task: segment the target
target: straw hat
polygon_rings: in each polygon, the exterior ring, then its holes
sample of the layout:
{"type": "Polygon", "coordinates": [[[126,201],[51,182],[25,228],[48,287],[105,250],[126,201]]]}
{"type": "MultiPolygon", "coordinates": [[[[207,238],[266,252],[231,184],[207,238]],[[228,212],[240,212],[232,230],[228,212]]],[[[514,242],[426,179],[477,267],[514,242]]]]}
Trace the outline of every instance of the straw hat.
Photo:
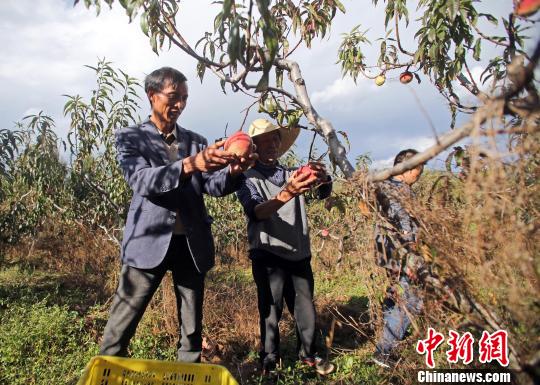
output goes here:
{"type": "Polygon", "coordinates": [[[253,138],[254,137],[277,130],[280,132],[281,144],[280,148],[278,152],[279,157],[283,155],[292,145],[298,136],[301,129],[298,126],[290,128],[288,127],[283,127],[275,125],[266,119],[260,118],[253,121],[250,125],[248,131],[248,135],[253,138]]]}

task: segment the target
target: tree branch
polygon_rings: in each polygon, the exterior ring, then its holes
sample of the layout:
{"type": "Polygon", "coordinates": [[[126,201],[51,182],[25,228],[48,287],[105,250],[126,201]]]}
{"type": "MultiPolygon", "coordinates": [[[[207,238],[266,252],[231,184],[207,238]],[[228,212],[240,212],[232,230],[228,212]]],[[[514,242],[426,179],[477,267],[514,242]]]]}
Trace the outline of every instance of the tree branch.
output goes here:
{"type": "Polygon", "coordinates": [[[396,38],[399,50],[403,53],[409,56],[414,57],[414,54],[408,51],[407,51],[402,47],[399,34],[398,21],[398,13],[396,12],[394,12],[395,16],[395,26],[396,38]]]}
{"type": "Polygon", "coordinates": [[[338,138],[335,130],[330,122],[320,116],[311,103],[304,80],[302,77],[298,63],[288,60],[282,59],[278,59],[275,64],[280,68],[288,71],[296,92],[296,96],[299,105],[302,109],[308,121],[316,127],[317,132],[324,138],[329,148],[330,156],[344,174],[347,179],[352,177],[354,172],[354,168],[348,160],[346,156],[346,150],[340,142],[338,138]]]}
{"type": "Polygon", "coordinates": [[[207,67],[212,66],[221,69],[227,67],[231,63],[217,63],[212,61],[205,57],[198,55],[191,47],[183,37],[172,22],[169,17],[166,17],[166,21],[168,25],[173,31],[178,40],[168,31],[160,24],[158,24],[158,27],[162,33],[168,37],[171,41],[186,53],[191,56],[200,61],[204,62],[207,67]]]}
{"type": "MultiPolygon", "coordinates": [[[[484,122],[490,118],[496,116],[503,115],[507,109],[511,98],[517,95],[533,80],[534,74],[534,70],[537,66],[540,55],[540,39],[537,43],[536,48],[527,66],[517,69],[513,69],[516,73],[516,80],[513,87],[507,90],[507,92],[493,99],[488,100],[485,105],[479,108],[468,123],[461,127],[450,131],[439,137],[439,143],[422,152],[415,155],[406,161],[398,164],[392,168],[368,175],[368,181],[373,182],[381,181],[402,173],[428,161],[458,141],[470,135],[474,129],[479,129],[484,122]]],[[[513,63],[516,63],[517,57],[513,63]]]]}
{"type": "Polygon", "coordinates": [[[489,41],[495,44],[500,46],[509,47],[509,44],[507,43],[498,41],[488,36],[481,32],[475,24],[471,23],[471,24],[473,28],[478,34],[480,36],[484,39],[489,41]]]}
{"type": "Polygon", "coordinates": [[[470,135],[473,130],[480,127],[486,120],[493,116],[504,108],[505,101],[495,100],[480,108],[474,115],[470,122],[457,129],[451,130],[439,137],[439,142],[426,150],[413,156],[409,159],[397,165],[390,169],[384,170],[368,176],[368,181],[372,182],[376,182],[385,180],[392,176],[399,175],[406,171],[414,168],[421,164],[425,163],[433,158],[441,152],[460,140],[470,135]]]}

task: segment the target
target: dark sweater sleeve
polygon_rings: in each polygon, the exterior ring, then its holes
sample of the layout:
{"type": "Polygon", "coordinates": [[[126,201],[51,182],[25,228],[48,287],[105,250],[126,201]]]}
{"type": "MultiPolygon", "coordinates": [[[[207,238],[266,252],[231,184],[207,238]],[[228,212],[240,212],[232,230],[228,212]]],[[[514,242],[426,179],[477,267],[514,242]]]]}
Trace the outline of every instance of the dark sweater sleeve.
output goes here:
{"type": "Polygon", "coordinates": [[[248,179],[244,178],[240,183],[240,187],[236,193],[239,200],[243,207],[245,213],[250,220],[257,220],[255,213],[255,207],[259,204],[264,202],[265,200],[258,192],[254,184],[248,179]]]}

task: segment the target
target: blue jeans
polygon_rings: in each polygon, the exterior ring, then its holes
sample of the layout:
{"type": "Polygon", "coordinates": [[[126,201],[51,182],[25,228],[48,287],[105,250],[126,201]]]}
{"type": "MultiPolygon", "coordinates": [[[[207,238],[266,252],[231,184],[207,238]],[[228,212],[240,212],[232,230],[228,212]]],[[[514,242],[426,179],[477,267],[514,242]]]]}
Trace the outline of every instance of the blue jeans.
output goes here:
{"type": "Polygon", "coordinates": [[[386,298],[383,304],[384,327],[382,335],[376,346],[376,350],[383,354],[390,354],[400,340],[404,339],[408,328],[411,323],[407,312],[413,315],[419,314],[423,306],[423,301],[416,288],[412,286],[409,280],[406,276],[402,276],[399,281],[397,289],[402,292],[398,294],[391,288],[389,291],[394,293],[386,298]]]}

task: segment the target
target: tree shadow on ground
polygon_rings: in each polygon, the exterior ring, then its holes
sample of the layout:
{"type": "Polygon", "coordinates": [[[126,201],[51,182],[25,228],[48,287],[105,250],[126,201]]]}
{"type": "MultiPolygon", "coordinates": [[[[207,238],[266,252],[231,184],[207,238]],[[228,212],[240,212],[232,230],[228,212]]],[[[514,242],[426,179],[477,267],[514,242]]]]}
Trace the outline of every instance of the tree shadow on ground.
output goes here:
{"type": "Polygon", "coordinates": [[[318,322],[326,338],[326,345],[335,350],[356,350],[370,340],[374,333],[370,317],[369,306],[369,298],[365,296],[353,296],[345,303],[326,304],[322,309],[318,317],[318,322]]]}
{"type": "Polygon", "coordinates": [[[31,269],[29,270],[23,266],[10,266],[9,270],[0,268],[0,274],[4,275],[0,281],[0,309],[12,304],[18,304],[22,306],[29,306],[38,302],[45,302],[49,305],[65,306],[80,313],[84,313],[91,307],[107,301],[110,295],[105,289],[101,278],[97,275],[91,275],[85,276],[31,269]]]}

